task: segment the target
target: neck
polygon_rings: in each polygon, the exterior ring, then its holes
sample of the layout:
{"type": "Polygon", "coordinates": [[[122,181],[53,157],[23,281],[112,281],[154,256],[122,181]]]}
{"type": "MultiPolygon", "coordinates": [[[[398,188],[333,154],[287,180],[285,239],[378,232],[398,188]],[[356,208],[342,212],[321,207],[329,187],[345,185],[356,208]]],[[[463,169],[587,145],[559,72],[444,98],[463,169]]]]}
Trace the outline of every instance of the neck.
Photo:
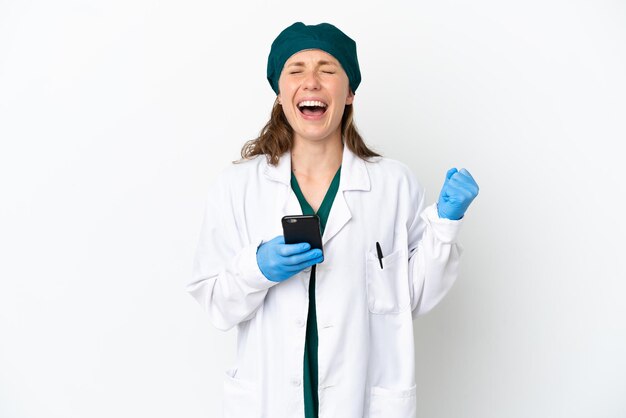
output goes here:
{"type": "Polygon", "coordinates": [[[343,155],[343,144],[340,136],[332,140],[323,141],[295,140],[291,150],[291,168],[293,172],[307,176],[324,176],[328,173],[335,173],[341,164],[343,155]]]}

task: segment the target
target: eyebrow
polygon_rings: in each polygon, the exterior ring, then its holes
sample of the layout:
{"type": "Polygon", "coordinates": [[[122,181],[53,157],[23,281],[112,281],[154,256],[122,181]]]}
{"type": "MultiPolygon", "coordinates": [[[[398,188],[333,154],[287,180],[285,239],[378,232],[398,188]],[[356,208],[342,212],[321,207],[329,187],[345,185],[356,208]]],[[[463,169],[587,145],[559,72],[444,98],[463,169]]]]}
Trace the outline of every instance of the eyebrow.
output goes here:
{"type": "MultiPolygon", "coordinates": [[[[337,64],[336,63],[331,61],[321,60],[322,61],[318,61],[317,66],[326,65],[333,65],[337,66],[337,64]]],[[[294,62],[289,64],[288,63],[287,67],[296,66],[305,66],[305,63],[303,62],[294,62]]]]}

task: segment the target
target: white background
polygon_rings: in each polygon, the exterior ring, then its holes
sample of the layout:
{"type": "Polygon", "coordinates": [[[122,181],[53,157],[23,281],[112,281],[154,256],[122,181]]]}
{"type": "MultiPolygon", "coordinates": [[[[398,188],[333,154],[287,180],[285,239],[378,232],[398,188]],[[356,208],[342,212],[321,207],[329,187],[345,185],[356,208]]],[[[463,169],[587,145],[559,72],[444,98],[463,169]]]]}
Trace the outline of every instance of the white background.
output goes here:
{"type": "Polygon", "coordinates": [[[191,270],[207,188],[219,170],[238,158],[242,143],[255,137],[268,118],[274,95],[264,77],[270,43],[283,28],[296,21],[334,23],[357,41],[363,80],[355,99],[355,120],[367,143],[383,154],[407,163],[426,187],[430,203],[436,199],[448,167],[467,167],[480,185],[480,194],[467,213],[461,240],[466,249],[460,277],[450,294],[434,311],[416,321],[419,417],[440,418],[621,418],[626,417],[626,308],[624,158],[619,150],[626,138],[626,6],[623,1],[489,0],[390,3],[354,1],[279,2],[267,0],[213,4],[207,1],[86,1],[0,0],[0,418],[218,417],[223,372],[234,358],[236,330],[225,333],[213,329],[199,305],[183,290],[191,270]]]}

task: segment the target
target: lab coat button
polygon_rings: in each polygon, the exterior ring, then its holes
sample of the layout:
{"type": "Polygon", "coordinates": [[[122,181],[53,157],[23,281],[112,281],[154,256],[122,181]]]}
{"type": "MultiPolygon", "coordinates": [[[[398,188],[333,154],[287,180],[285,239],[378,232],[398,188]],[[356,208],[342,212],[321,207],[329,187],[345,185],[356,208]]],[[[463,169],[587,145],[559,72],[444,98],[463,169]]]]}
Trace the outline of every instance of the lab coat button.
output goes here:
{"type": "Polygon", "coordinates": [[[311,267],[308,267],[302,270],[304,272],[309,272],[311,271],[311,267]]]}
{"type": "Polygon", "coordinates": [[[301,380],[296,378],[292,380],[292,384],[295,386],[300,386],[301,384],[301,380]]]}
{"type": "Polygon", "coordinates": [[[304,326],[304,321],[302,319],[298,319],[295,321],[297,326],[300,327],[304,326]]]}

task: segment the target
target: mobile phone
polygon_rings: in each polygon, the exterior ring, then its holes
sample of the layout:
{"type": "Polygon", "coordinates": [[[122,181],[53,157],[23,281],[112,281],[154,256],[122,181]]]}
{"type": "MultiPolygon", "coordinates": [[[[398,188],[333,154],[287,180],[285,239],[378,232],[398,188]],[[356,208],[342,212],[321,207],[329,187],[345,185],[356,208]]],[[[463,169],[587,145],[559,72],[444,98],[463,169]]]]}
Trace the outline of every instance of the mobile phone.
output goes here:
{"type": "Polygon", "coordinates": [[[312,249],[318,248],[323,252],[321,232],[319,215],[287,215],[282,218],[283,233],[286,244],[302,243],[303,242],[309,243],[312,249]]]}

